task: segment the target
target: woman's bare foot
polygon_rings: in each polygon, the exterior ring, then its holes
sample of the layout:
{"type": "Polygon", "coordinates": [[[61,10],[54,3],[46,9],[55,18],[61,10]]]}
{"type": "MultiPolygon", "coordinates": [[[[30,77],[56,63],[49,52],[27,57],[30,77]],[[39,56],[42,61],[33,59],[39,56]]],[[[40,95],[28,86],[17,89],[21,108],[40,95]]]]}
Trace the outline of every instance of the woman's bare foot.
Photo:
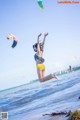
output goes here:
{"type": "Polygon", "coordinates": [[[58,80],[57,76],[55,74],[51,74],[52,78],[54,78],[58,80]]]}

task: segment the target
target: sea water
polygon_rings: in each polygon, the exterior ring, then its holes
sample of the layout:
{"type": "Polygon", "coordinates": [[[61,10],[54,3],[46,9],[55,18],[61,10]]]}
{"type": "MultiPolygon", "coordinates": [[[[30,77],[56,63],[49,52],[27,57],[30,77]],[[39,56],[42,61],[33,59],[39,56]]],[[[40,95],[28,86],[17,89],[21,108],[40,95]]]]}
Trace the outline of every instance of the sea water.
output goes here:
{"type": "MultiPolygon", "coordinates": [[[[72,111],[77,109],[80,108],[80,98],[79,100],[80,92],[80,70],[76,70],[78,71],[73,71],[66,74],[61,75],[59,76],[59,80],[52,79],[52,80],[42,83],[38,82],[40,81],[38,80],[31,81],[31,82],[21,86],[9,89],[10,90],[5,90],[0,92],[0,112],[8,112],[8,120],[44,120],[43,114],[49,114],[53,112],[66,111],[72,110],[72,111]]],[[[48,120],[49,120],[49,118],[45,119],[48,120]]]]}

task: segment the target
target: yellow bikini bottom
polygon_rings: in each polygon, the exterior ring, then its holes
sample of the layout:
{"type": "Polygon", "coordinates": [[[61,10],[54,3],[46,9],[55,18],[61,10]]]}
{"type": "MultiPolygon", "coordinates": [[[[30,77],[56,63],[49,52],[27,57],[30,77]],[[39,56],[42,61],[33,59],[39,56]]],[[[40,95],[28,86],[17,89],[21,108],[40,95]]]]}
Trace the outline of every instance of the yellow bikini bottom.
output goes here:
{"type": "Polygon", "coordinates": [[[45,70],[45,68],[44,64],[37,64],[36,66],[38,69],[45,70]]]}

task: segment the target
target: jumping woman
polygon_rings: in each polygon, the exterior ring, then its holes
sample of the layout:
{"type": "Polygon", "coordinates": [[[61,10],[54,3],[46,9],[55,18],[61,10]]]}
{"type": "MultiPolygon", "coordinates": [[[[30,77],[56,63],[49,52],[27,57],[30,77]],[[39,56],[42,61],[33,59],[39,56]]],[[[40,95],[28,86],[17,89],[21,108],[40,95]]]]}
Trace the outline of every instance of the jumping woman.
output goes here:
{"type": "Polygon", "coordinates": [[[40,43],[40,36],[42,35],[41,32],[38,36],[37,41],[37,43],[33,45],[33,48],[36,53],[35,52],[34,58],[36,62],[36,65],[38,77],[40,81],[40,82],[44,82],[49,80],[53,78],[57,79],[58,78],[54,75],[56,74],[51,74],[47,76],[45,76],[45,64],[44,66],[45,59],[43,58],[44,46],[46,37],[48,34],[49,33],[44,34],[44,38],[42,43],[40,43]]]}

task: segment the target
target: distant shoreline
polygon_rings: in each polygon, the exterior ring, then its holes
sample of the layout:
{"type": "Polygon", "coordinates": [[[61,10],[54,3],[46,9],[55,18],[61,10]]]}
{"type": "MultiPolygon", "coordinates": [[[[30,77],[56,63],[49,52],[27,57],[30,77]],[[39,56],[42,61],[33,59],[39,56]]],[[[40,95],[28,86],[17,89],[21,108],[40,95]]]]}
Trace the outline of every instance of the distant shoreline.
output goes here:
{"type": "MultiPolygon", "coordinates": [[[[0,90],[0,92],[2,92],[10,90],[16,88],[22,87],[22,86],[30,84],[31,80],[29,83],[24,84],[12,87],[6,89],[0,90]]],[[[61,75],[70,73],[68,70],[68,69],[64,70],[55,72],[56,75],[59,76],[61,75]]],[[[75,71],[80,70],[80,66],[75,66],[77,67],[72,67],[72,71],[71,72],[75,71]]],[[[32,79],[32,81],[33,81],[33,80],[32,79]]],[[[35,80],[34,79],[34,81],[35,81],[35,80]]]]}

